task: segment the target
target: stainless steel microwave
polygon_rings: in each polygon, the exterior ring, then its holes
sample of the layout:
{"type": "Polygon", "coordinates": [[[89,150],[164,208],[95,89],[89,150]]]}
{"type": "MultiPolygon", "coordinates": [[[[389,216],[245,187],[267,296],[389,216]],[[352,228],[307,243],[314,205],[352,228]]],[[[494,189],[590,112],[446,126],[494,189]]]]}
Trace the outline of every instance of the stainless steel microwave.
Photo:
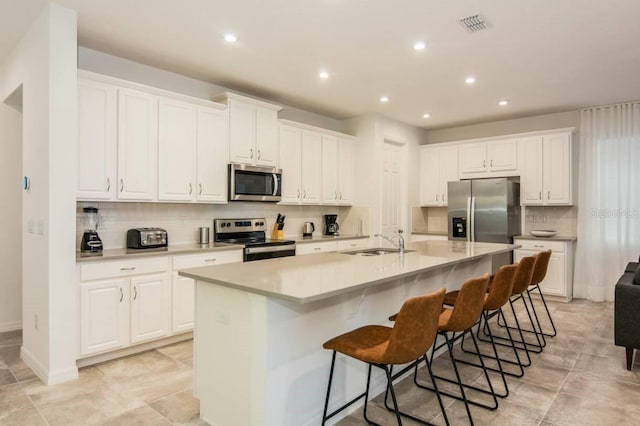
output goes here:
{"type": "Polygon", "coordinates": [[[281,182],[282,170],[277,168],[268,167],[252,166],[233,163],[229,165],[229,201],[263,201],[276,202],[281,200],[281,182]]]}

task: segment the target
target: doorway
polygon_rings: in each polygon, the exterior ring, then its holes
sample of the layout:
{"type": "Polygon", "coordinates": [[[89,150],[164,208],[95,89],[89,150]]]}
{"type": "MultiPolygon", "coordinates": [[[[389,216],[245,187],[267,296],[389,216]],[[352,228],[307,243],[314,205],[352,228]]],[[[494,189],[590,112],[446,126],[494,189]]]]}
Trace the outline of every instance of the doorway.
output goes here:
{"type": "Polygon", "coordinates": [[[403,182],[404,168],[404,145],[393,141],[385,140],[383,144],[383,155],[381,213],[381,231],[383,235],[391,236],[396,234],[399,229],[403,229],[404,206],[406,199],[403,182]]]}
{"type": "Polygon", "coordinates": [[[0,210],[0,232],[3,242],[0,246],[0,268],[3,272],[3,278],[0,284],[3,296],[0,300],[0,332],[18,330],[22,328],[22,194],[21,186],[22,166],[22,85],[0,104],[0,202],[4,206],[0,210]]]}

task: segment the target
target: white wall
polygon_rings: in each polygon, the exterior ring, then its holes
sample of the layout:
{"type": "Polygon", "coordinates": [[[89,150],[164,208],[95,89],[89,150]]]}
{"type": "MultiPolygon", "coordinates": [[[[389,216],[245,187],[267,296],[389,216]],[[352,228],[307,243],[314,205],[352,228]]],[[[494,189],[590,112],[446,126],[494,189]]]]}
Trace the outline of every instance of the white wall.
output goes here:
{"type": "Polygon", "coordinates": [[[75,240],[75,195],[77,167],[77,17],[76,12],[48,3],[25,35],[0,66],[0,100],[6,99],[18,86],[23,85],[23,173],[31,178],[31,189],[22,194],[22,222],[23,342],[21,356],[43,381],[49,384],[77,378],[77,369],[75,365],[76,341],[75,240]]]}
{"type": "MultiPolygon", "coordinates": [[[[83,47],[79,47],[78,52],[78,65],[81,69],[118,78],[191,96],[209,100],[215,95],[228,90],[227,88],[160,69],[83,47]]],[[[284,108],[279,113],[279,118],[295,121],[339,132],[343,131],[341,121],[307,111],[280,104],[284,108]]],[[[267,99],[261,99],[267,102],[278,104],[267,99]]]]}
{"type": "Polygon", "coordinates": [[[22,253],[22,197],[20,182],[22,171],[22,116],[21,112],[0,102],[0,206],[0,235],[2,235],[2,244],[0,244],[0,268],[3,272],[3,277],[0,283],[2,297],[0,297],[0,332],[21,329],[22,325],[22,253]]]}

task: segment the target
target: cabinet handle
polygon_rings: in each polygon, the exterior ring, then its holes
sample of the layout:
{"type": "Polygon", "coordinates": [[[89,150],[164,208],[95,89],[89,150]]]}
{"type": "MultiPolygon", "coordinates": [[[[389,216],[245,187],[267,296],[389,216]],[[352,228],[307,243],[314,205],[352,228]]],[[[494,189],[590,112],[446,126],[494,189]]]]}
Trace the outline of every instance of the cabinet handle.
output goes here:
{"type": "Polygon", "coordinates": [[[120,192],[123,192],[124,186],[124,182],[122,178],[120,180],[120,192]]]}
{"type": "Polygon", "coordinates": [[[303,197],[301,198],[306,198],[306,190],[307,189],[303,190],[303,197]]]}
{"type": "Polygon", "coordinates": [[[193,194],[192,193],[192,189],[193,190],[191,182],[189,184],[189,195],[193,194]]]}
{"type": "Polygon", "coordinates": [[[202,184],[199,184],[199,195],[203,194],[202,193],[202,184]]]}
{"type": "Polygon", "coordinates": [[[253,148],[251,148],[250,151],[250,158],[253,159],[253,148]]]}
{"type": "Polygon", "coordinates": [[[539,200],[542,200],[541,191],[539,193],[539,200]]]}
{"type": "Polygon", "coordinates": [[[442,202],[445,202],[445,196],[443,192],[442,197],[442,202]]]}
{"type": "Polygon", "coordinates": [[[318,247],[317,247],[313,249],[315,250],[313,251],[318,251],[322,249],[318,247]]]}
{"type": "Polygon", "coordinates": [[[134,296],[133,300],[135,301],[137,298],[137,288],[138,287],[134,286],[134,296]]]}
{"type": "Polygon", "coordinates": [[[493,167],[493,160],[490,160],[490,167],[493,167]]]}
{"type": "Polygon", "coordinates": [[[106,189],[108,193],[110,190],[111,185],[110,182],[110,178],[107,177],[106,184],[107,182],[107,189],[106,189]]]}
{"type": "Polygon", "coordinates": [[[261,158],[261,151],[259,148],[257,151],[257,159],[260,160],[261,158]]]}
{"type": "Polygon", "coordinates": [[[297,189],[297,198],[300,198],[300,189],[297,189]]]}
{"type": "Polygon", "coordinates": [[[439,200],[439,196],[440,195],[436,194],[436,199],[437,203],[439,200]]]}
{"type": "Polygon", "coordinates": [[[123,292],[122,287],[119,288],[120,292],[120,298],[119,302],[121,303],[123,300],[123,292]]]}
{"type": "Polygon", "coordinates": [[[550,200],[550,192],[549,190],[547,196],[548,200],[550,200]]]}
{"type": "Polygon", "coordinates": [[[124,268],[124,267],[119,269],[122,271],[132,271],[136,269],[136,267],[130,267],[124,268]]]}
{"type": "Polygon", "coordinates": [[[214,258],[209,258],[211,259],[205,259],[205,262],[214,262],[218,259],[214,258]]]}
{"type": "Polygon", "coordinates": [[[350,247],[355,247],[358,245],[356,244],[350,244],[350,247]]]}
{"type": "Polygon", "coordinates": [[[486,160],[483,160],[483,168],[486,168],[486,160]]]}
{"type": "Polygon", "coordinates": [[[337,200],[338,198],[338,192],[336,191],[334,191],[334,200],[337,200]]]}
{"type": "Polygon", "coordinates": [[[534,247],[539,248],[543,248],[546,246],[542,245],[534,245],[534,247]]]}
{"type": "Polygon", "coordinates": [[[340,192],[339,195],[339,199],[342,200],[343,196],[342,197],[342,192],[340,192]]]}

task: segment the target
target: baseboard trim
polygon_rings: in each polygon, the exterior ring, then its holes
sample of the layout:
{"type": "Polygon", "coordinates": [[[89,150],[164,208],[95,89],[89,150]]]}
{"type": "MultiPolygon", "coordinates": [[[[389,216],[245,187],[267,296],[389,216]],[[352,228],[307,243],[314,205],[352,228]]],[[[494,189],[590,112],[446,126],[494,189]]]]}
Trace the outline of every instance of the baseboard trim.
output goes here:
{"type": "Polygon", "coordinates": [[[13,331],[22,329],[22,321],[15,321],[11,322],[8,322],[0,323],[0,333],[3,332],[13,331]]]}
{"type": "Polygon", "coordinates": [[[46,385],[52,385],[69,381],[78,379],[78,370],[76,366],[70,367],[66,369],[51,372],[43,365],[23,346],[21,348],[21,358],[46,385]]]}

